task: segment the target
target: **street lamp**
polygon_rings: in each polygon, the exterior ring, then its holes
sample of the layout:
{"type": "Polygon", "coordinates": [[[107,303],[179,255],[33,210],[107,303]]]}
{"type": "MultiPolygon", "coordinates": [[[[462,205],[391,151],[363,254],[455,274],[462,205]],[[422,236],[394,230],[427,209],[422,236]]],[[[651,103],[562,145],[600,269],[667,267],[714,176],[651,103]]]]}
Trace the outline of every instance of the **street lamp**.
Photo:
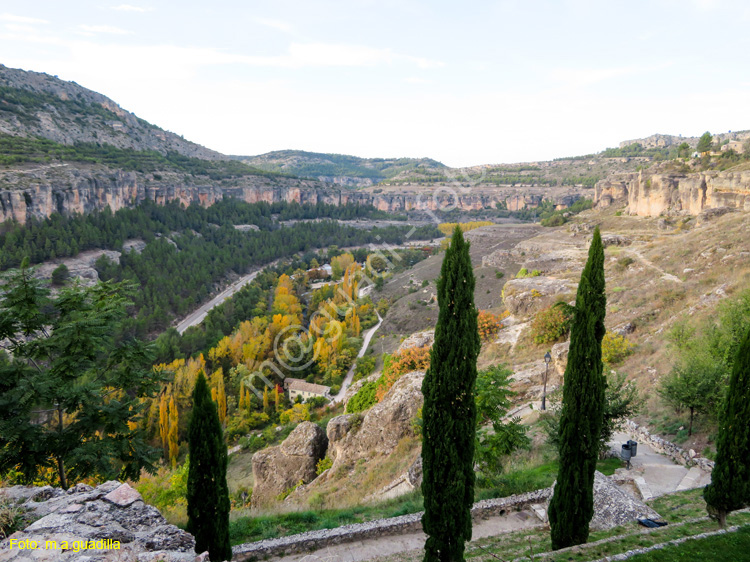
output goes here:
{"type": "Polygon", "coordinates": [[[545,370],[544,383],[541,410],[546,410],[546,392],[548,376],[548,368],[551,361],[551,355],[549,351],[544,354],[545,370]]]}

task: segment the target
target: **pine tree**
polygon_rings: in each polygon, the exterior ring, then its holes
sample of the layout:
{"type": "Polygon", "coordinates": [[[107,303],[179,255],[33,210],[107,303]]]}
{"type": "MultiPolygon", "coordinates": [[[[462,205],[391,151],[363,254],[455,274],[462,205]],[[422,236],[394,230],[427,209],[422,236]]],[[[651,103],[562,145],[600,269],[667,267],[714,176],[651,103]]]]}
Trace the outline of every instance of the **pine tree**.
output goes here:
{"type": "Polygon", "coordinates": [[[734,364],[720,425],[717,446],[716,464],[712,473],[712,482],[705,488],[704,493],[709,514],[718,521],[723,528],[726,524],[726,517],[729,512],[742,508],[750,504],[750,330],[748,332],[738,351],[734,364]]]}
{"type": "Polygon", "coordinates": [[[190,421],[188,433],[190,457],[187,488],[187,510],[188,518],[187,529],[196,539],[195,551],[201,553],[207,550],[211,559],[216,561],[231,560],[232,555],[228,532],[230,504],[226,480],[227,450],[216,406],[211,399],[209,388],[202,371],[198,376],[193,394],[193,410],[190,421]]]}
{"type": "Polygon", "coordinates": [[[604,270],[604,253],[599,230],[597,226],[590,248],[587,262],[579,283],[571,332],[570,346],[567,365],[564,375],[563,402],[560,426],[560,466],[552,500],[549,507],[552,546],[554,550],[586,542],[589,531],[589,523],[593,515],[593,486],[605,400],[605,382],[601,357],[601,343],[605,333],[604,321],[606,304],[604,270]]]}
{"type": "Polygon", "coordinates": [[[175,402],[174,395],[171,395],[169,403],[169,411],[168,422],[169,426],[168,433],[168,447],[169,457],[172,467],[176,466],[179,451],[178,434],[178,411],[175,402]]]}
{"type": "Polygon", "coordinates": [[[428,536],[425,545],[425,562],[463,561],[465,541],[471,540],[472,526],[470,509],[474,499],[474,457],[476,410],[475,398],[476,360],[480,347],[477,325],[477,311],[474,304],[475,280],[467,243],[460,229],[456,228],[444,258],[438,283],[439,313],[431,355],[431,362],[422,386],[424,396],[423,417],[423,444],[422,453],[424,474],[422,488],[425,510],[422,521],[424,531],[428,536]]]}

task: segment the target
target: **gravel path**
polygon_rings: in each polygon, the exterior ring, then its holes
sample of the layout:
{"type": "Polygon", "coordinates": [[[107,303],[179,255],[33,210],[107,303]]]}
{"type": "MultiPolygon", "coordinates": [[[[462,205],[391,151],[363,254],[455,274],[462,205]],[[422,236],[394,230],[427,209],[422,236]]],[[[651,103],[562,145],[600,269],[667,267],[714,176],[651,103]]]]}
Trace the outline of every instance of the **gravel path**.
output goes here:
{"type": "MultiPolygon", "coordinates": [[[[332,403],[338,403],[342,401],[347,390],[352,382],[356,366],[356,361],[355,361],[348,372],[341,386],[339,393],[332,399],[332,403]]],[[[378,318],[378,323],[367,331],[364,336],[363,344],[356,358],[362,358],[366,352],[372,337],[381,325],[383,320],[376,309],[376,313],[378,318]]]]}

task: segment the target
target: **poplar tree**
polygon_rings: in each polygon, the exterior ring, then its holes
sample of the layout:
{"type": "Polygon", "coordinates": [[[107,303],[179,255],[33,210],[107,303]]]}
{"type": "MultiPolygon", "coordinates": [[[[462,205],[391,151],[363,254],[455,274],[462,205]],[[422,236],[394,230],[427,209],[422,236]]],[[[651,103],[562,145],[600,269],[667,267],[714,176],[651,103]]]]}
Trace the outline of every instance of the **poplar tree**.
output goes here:
{"type": "Polygon", "coordinates": [[[712,482],[703,490],[709,514],[718,521],[723,528],[726,524],[726,517],[729,512],[742,508],[750,504],[750,332],[749,330],[739,348],[733,367],[729,388],[720,422],[715,466],[712,472],[712,482]]]}
{"type": "Polygon", "coordinates": [[[187,511],[188,517],[187,530],[195,536],[197,554],[208,550],[210,559],[216,561],[231,560],[232,554],[229,538],[229,516],[230,504],[226,479],[227,459],[227,450],[216,406],[213,401],[203,371],[198,376],[193,394],[193,408],[188,431],[190,458],[187,487],[187,511]]]}
{"type": "Polygon", "coordinates": [[[431,361],[423,382],[423,488],[425,511],[421,522],[426,535],[424,562],[463,561],[465,542],[471,539],[472,530],[471,509],[474,497],[474,462],[476,407],[475,403],[476,361],[480,346],[474,297],[475,280],[469,253],[469,244],[465,241],[461,230],[457,226],[445,255],[438,284],[439,313],[431,355],[431,361]]]}
{"type": "Polygon", "coordinates": [[[177,460],[179,453],[178,431],[179,427],[178,419],[178,412],[175,401],[174,395],[171,395],[169,403],[168,428],[168,449],[169,457],[172,467],[176,467],[177,460]]]}
{"type": "Polygon", "coordinates": [[[587,542],[589,533],[589,523],[593,515],[593,486],[605,401],[605,382],[601,357],[601,343],[605,333],[604,321],[606,304],[604,270],[604,255],[600,232],[596,227],[587,260],[578,288],[572,325],[568,360],[564,376],[562,413],[560,422],[559,469],[553,497],[549,506],[552,546],[554,550],[587,542]]]}

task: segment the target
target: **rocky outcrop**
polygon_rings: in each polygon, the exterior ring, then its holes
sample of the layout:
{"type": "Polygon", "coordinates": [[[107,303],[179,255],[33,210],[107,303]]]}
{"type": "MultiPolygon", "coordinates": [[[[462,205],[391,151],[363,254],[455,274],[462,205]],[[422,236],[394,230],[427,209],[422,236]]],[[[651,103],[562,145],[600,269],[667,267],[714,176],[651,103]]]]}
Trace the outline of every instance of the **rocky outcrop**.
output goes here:
{"type": "Polygon", "coordinates": [[[28,560],[72,562],[101,562],[113,560],[131,560],[139,562],[192,562],[205,559],[195,555],[195,539],[188,533],[166,522],[157,509],[144,503],[139,493],[128,485],[110,481],[95,488],[81,483],[66,491],[48,486],[41,488],[18,486],[0,490],[0,498],[21,506],[36,521],[0,542],[0,562],[19,562],[28,560]],[[32,541],[23,544],[33,548],[19,549],[16,542],[11,548],[11,541],[32,541]]]}
{"type": "Polygon", "coordinates": [[[302,483],[308,483],[316,478],[316,465],[325,455],[328,444],[327,436],[320,427],[311,422],[301,422],[279,446],[267,448],[256,453],[252,459],[253,478],[255,483],[252,498],[252,506],[256,508],[269,505],[281,495],[302,483]]]}
{"type": "Polygon", "coordinates": [[[527,317],[542,309],[547,307],[554,303],[571,295],[575,290],[575,286],[566,280],[543,276],[532,277],[509,280],[505,285],[503,291],[503,302],[510,313],[515,316],[527,317]]]}
{"type": "Polygon", "coordinates": [[[617,201],[627,201],[627,212],[632,215],[656,217],[663,215],[697,215],[706,209],[725,208],[746,211],[750,211],[750,171],[740,172],[705,172],[690,174],[647,174],[643,172],[613,176],[598,182],[595,188],[595,204],[600,207],[606,207],[617,201]]]}
{"type": "Polygon", "coordinates": [[[428,346],[426,347],[431,347],[434,341],[435,331],[434,329],[421,332],[415,333],[407,337],[399,346],[396,352],[396,354],[406,349],[417,347],[418,348],[428,346]]]}
{"type": "Polygon", "coordinates": [[[412,433],[412,422],[423,402],[421,388],[424,377],[424,371],[415,371],[403,375],[386,394],[381,401],[363,414],[349,414],[333,418],[328,425],[329,446],[327,455],[334,461],[332,473],[340,466],[351,464],[356,460],[377,454],[388,455],[394,450],[401,439],[412,433]]]}
{"type": "Polygon", "coordinates": [[[0,132],[17,136],[29,136],[46,138],[62,144],[71,144],[79,142],[108,144],[120,148],[139,150],[153,150],[161,153],[176,152],[185,156],[211,160],[229,158],[221,154],[154,126],[123,109],[111,99],[72,82],[68,82],[46,74],[9,68],[0,64],[0,86],[10,88],[11,97],[15,90],[28,96],[24,103],[9,104],[14,110],[0,112],[0,132]]]}

